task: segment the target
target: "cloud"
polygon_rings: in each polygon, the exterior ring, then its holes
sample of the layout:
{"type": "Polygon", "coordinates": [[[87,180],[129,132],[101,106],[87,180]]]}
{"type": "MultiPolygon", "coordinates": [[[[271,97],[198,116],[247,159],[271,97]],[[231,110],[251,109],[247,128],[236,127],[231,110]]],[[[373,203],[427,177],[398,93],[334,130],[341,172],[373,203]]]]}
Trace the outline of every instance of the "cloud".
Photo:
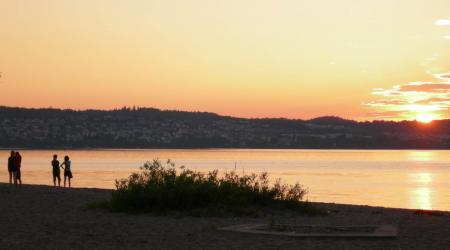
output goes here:
{"type": "Polygon", "coordinates": [[[399,90],[400,91],[409,92],[407,91],[422,92],[445,92],[450,90],[450,84],[446,83],[439,84],[431,83],[423,83],[419,84],[409,83],[411,84],[402,85],[399,90]]]}
{"type": "Polygon", "coordinates": [[[443,80],[447,83],[450,83],[450,73],[443,73],[439,74],[435,74],[434,76],[438,79],[443,80]]]}
{"type": "Polygon", "coordinates": [[[379,100],[375,102],[372,102],[372,104],[377,105],[401,105],[405,104],[405,101],[400,99],[398,100],[392,99],[394,100],[379,100]]]}
{"type": "Polygon", "coordinates": [[[446,98],[429,98],[421,100],[415,101],[414,104],[420,104],[424,105],[433,104],[441,104],[450,105],[450,97],[446,98]]]}
{"type": "Polygon", "coordinates": [[[373,89],[372,95],[379,97],[379,98],[364,104],[377,111],[371,114],[374,119],[392,119],[396,120],[405,119],[413,119],[422,114],[432,115],[435,119],[440,118],[446,118],[450,110],[450,72],[433,75],[436,80],[432,82],[413,82],[404,84],[396,85],[388,89],[380,88],[373,89]]]}
{"type": "Polygon", "coordinates": [[[440,20],[436,20],[435,23],[437,26],[449,26],[450,24],[450,20],[448,19],[438,19],[440,20]]]}
{"type": "MultiPolygon", "coordinates": [[[[440,19],[435,21],[435,25],[440,26],[450,26],[450,19],[440,19]]],[[[447,35],[442,36],[446,39],[449,39],[450,41],[450,35],[447,34],[447,35]]]]}

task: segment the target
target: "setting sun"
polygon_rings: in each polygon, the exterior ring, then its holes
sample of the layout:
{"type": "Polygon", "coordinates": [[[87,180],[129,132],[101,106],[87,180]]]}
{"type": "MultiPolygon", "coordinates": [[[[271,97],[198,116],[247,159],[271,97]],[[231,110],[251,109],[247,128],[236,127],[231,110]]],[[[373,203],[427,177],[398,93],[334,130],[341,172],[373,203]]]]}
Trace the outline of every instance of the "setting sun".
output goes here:
{"type": "Polygon", "coordinates": [[[417,114],[416,120],[423,123],[429,123],[433,121],[434,120],[434,116],[430,114],[419,114],[418,116],[417,114]]]}

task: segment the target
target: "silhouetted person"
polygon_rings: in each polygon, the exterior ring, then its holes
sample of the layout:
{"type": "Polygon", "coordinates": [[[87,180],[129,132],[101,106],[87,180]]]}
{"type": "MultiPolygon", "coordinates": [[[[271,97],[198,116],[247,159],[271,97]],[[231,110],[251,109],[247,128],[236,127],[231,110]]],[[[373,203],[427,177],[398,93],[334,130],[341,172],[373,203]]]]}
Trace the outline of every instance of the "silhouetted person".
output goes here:
{"type": "Polygon", "coordinates": [[[13,151],[12,150],[10,156],[8,159],[8,166],[9,178],[9,182],[11,185],[14,181],[14,183],[17,187],[17,180],[16,176],[17,172],[15,161],[15,152],[13,151]]]}
{"type": "Polygon", "coordinates": [[[19,152],[17,150],[15,153],[14,161],[16,172],[16,179],[20,185],[22,184],[21,175],[21,164],[22,158],[19,152]]]}
{"type": "Polygon", "coordinates": [[[61,179],[60,174],[60,164],[58,160],[57,159],[57,154],[53,155],[53,159],[51,163],[52,167],[53,179],[54,186],[56,186],[56,178],[58,181],[58,186],[60,186],[61,179]]]}
{"type": "Polygon", "coordinates": [[[68,180],[68,184],[70,188],[71,186],[71,178],[73,178],[73,176],[71,170],[71,162],[68,155],[64,157],[64,162],[60,165],[64,170],[64,187],[66,187],[66,180],[68,180]],[[64,167],[61,166],[65,165],[64,166],[64,167]]]}

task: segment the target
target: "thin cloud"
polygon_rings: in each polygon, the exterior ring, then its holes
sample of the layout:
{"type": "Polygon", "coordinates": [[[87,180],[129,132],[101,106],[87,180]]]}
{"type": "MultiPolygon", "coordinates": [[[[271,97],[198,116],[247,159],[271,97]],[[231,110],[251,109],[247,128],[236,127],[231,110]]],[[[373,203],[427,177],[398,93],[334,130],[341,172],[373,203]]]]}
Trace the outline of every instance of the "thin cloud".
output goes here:
{"type": "Polygon", "coordinates": [[[404,105],[405,103],[405,101],[403,100],[380,100],[376,102],[373,102],[373,104],[386,105],[404,105]]]}
{"type": "Polygon", "coordinates": [[[443,80],[447,83],[450,83],[450,73],[443,73],[439,74],[435,74],[434,76],[438,79],[443,80]]]}
{"type": "MultiPolygon", "coordinates": [[[[438,19],[440,20],[436,20],[435,23],[438,26],[450,26],[450,19],[438,19]]],[[[443,37],[446,39],[449,39],[450,41],[450,35],[444,35],[443,37]]]]}
{"type": "Polygon", "coordinates": [[[423,100],[419,100],[413,103],[417,104],[421,104],[426,105],[431,104],[435,104],[450,105],[450,97],[446,98],[428,98],[423,100]]]}
{"type": "Polygon", "coordinates": [[[440,20],[436,20],[435,23],[437,26],[449,26],[450,24],[450,19],[438,19],[440,20]]]}

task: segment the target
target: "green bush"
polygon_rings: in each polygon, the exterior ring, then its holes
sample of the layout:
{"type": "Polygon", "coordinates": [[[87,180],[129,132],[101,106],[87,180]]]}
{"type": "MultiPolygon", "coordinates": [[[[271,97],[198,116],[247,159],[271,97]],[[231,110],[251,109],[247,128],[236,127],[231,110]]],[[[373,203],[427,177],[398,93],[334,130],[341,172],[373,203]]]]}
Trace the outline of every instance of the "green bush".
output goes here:
{"type": "Polygon", "coordinates": [[[215,170],[205,174],[182,167],[176,168],[174,163],[168,160],[164,165],[158,158],[150,162],[145,163],[141,168],[141,172],[132,174],[126,179],[116,180],[116,188],[113,192],[111,200],[107,203],[110,210],[121,212],[156,212],[179,211],[201,211],[213,214],[228,212],[242,214],[248,214],[256,207],[275,206],[297,210],[312,211],[307,203],[301,201],[307,192],[300,184],[292,185],[283,184],[279,178],[273,185],[269,185],[268,173],[244,175],[239,175],[235,171],[227,172],[222,176],[215,170]]]}

